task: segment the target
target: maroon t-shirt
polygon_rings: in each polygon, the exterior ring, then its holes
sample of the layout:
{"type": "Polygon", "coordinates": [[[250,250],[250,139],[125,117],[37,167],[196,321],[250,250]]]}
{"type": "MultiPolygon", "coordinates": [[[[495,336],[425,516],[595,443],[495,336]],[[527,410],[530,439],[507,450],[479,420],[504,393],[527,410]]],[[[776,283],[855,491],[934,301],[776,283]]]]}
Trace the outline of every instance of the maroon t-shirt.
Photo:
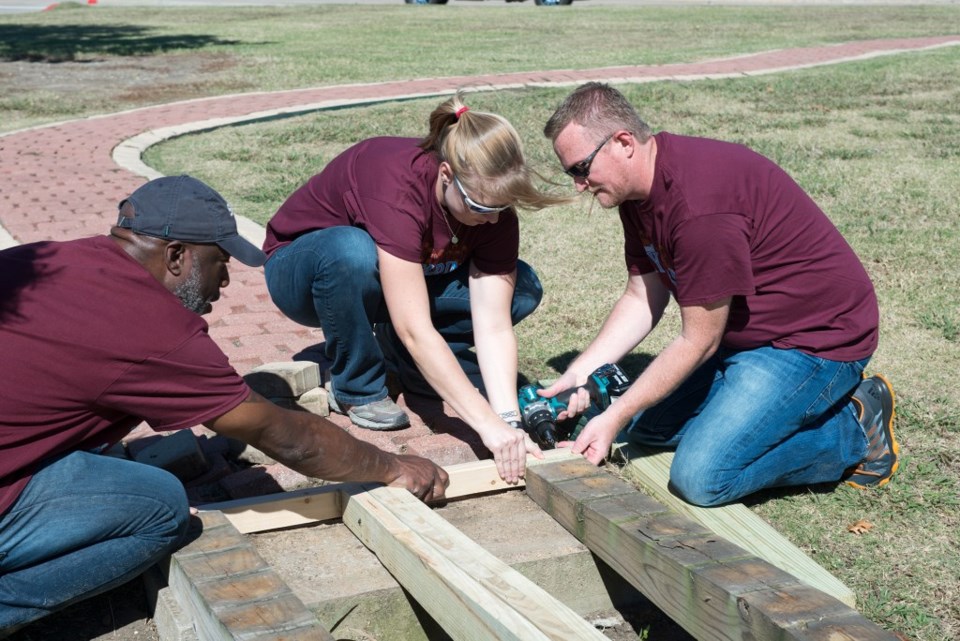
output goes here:
{"type": "Polygon", "coordinates": [[[622,203],[619,214],[624,228],[626,264],[633,275],[657,270],[680,305],[701,305],[732,296],[732,307],[722,344],[738,350],[766,346],[794,349],[836,361],[856,361],[872,355],[878,343],[878,307],[873,285],[854,251],[811,198],[776,163],[738,144],[661,133],[655,136],[658,147],[652,190],[647,200],[622,203]]]}
{"type": "Polygon", "coordinates": [[[102,451],[124,437],[135,426],[144,420],[156,430],[173,430],[194,426],[232,410],[248,396],[249,389],[207,332],[207,322],[184,305],[106,235],[66,242],[44,242],[16,247],[0,252],[0,350],[4,380],[0,388],[0,514],[11,506],[41,461],[75,450],[102,451]]]}
{"type": "Polygon", "coordinates": [[[519,227],[515,212],[508,210],[501,212],[498,223],[473,226],[461,225],[451,218],[450,223],[460,242],[451,244],[451,231],[444,219],[445,213],[435,196],[439,162],[435,153],[421,151],[415,138],[378,137],[363,141],[349,148],[328,163],[321,173],[314,176],[287,199],[268,223],[263,249],[268,255],[307,232],[338,226],[352,226],[364,229],[380,248],[401,259],[422,264],[426,276],[448,273],[469,260],[481,271],[492,274],[508,273],[515,270],[519,246],[519,227]]]}

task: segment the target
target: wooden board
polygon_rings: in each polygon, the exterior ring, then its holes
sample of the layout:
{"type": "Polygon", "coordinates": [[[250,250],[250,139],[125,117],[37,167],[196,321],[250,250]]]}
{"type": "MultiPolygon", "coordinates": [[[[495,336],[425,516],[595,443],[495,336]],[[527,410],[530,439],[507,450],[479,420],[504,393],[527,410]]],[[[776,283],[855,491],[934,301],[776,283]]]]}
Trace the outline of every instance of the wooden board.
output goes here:
{"type": "Polygon", "coordinates": [[[691,505],[671,493],[667,486],[673,452],[648,449],[631,445],[618,446],[616,456],[622,458],[625,463],[622,471],[626,477],[638,483],[663,505],[700,523],[713,532],[831,596],[853,608],[856,603],[855,594],[838,579],[814,561],[770,525],[742,504],[738,503],[715,508],[703,508],[691,505]]]}
{"type": "MultiPolygon", "coordinates": [[[[678,513],[688,516],[717,534],[851,607],[855,605],[855,596],[850,589],[806,555],[781,534],[742,504],[737,504],[716,508],[700,508],[687,504],[670,493],[667,484],[672,453],[644,451],[632,446],[623,446],[617,453],[628,461],[623,470],[626,476],[640,484],[661,503],[678,513]]],[[[220,510],[241,533],[257,532],[340,518],[343,511],[343,495],[353,493],[359,486],[351,484],[333,484],[321,487],[205,505],[201,510],[220,510]]],[[[446,496],[452,500],[479,494],[524,486],[523,482],[515,486],[504,483],[497,474],[493,461],[483,460],[445,468],[451,478],[446,496]]],[[[543,461],[529,457],[527,465],[533,468],[543,463],[582,458],[564,450],[548,450],[543,461]]]]}
{"type": "Polygon", "coordinates": [[[880,628],[840,601],[812,587],[712,532],[709,528],[636,491],[630,483],[620,480],[581,459],[531,468],[527,476],[527,494],[596,554],[694,637],[704,641],[728,641],[744,639],[775,639],[783,641],[896,641],[896,636],[880,628]]]}
{"type": "MultiPolygon", "coordinates": [[[[343,496],[355,492],[359,485],[353,484],[332,484],[319,487],[203,505],[201,511],[221,511],[241,533],[250,533],[303,525],[315,522],[340,518],[343,511],[343,496]]],[[[523,487],[523,481],[517,485],[509,485],[500,478],[492,460],[484,460],[446,467],[450,481],[446,494],[448,501],[491,492],[523,487]]],[[[528,457],[527,466],[534,466],[547,462],[581,457],[571,454],[568,449],[544,451],[544,460],[528,457]]]]}
{"type": "MultiPolygon", "coordinates": [[[[764,537],[761,548],[781,558],[779,546],[794,547],[742,505],[705,510],[682,504],[665,506],[654,487],[660,482],[665,492],[669,461],[641,459],[646,478],[657,469],[663,478],[645,481],[656,499],[637,491],[633,485],[564,450],[552,450],[543,461],[530,459],[525,486],[529,495],[584,544],[698,639],[724,641],[747,638],[799,641],[890,641],[894,638],[841,601],[763,559],[749,548],[759,547],[750,536],[764,537]],[[732,544],[714,530],[723,529],[747,545],[732,544]]],[[[223,516],[246,532],[339,517],[454,639],[472,641],[491,639],[600,639],[605,638],[573,612],[474,543],[405,490],[374,485],[338,484],[310,490],[217,505],[233,511],[223,516]]],[[[451,481],[447,496],[454,499],[512,487],[500,481],[492,460],[447,467],[451,481]]],[[[797,550],[789,552],[793,567],[801,573],[826,572],[797,550]]],[[[632,476],[636,459],[625,468],[632,476]]]]}
{"type": "Polygon", "coordinates": [[[574,612],[519,573],[486,551],[405,490],[381,486],[348,494],[342,522],[374,553],[397,580],[455,641],[592,641],[605,641],[606,637],[574,612]]]}

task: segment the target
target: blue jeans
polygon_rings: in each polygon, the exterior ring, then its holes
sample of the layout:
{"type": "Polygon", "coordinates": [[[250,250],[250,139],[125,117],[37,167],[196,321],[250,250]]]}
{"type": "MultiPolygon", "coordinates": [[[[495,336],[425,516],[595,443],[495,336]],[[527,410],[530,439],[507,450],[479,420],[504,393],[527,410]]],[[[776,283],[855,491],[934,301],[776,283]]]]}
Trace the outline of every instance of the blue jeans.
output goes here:
{"type": "MultiPolygon", "coordinates": [[[[393,331],[381,288],[376,244],[363,229],[341,226],[310,232],[274,252],[265,266],[266,283],[272,300],[288,318],[303,325],[322,328],[325,341],[325,355],[331,362],[331,379],[337,402],[361,406],[387,397],[386,374],[388,367],[398,373],[405,390],[416,393],[433,395],[433,391],[420,374],[410,356],[393,331]]],[[[479,369],[471,349],[474,345],[468,278],[470,268],[468,263],[447,274],[426,276],[432,324],[445,339],[467,375],[480,388],[479,369]]],[[[511,307],[512,322],[516,324],[535,310],[543,295],[542,287],[533,269],[519,260],[517,267],[517,283],[511,307]]]]}
{"type": "Polygon", "coordinates": [[[636,415],[621,436],[624,440],[651,446],[677,448],[670,472],[671,489],[693,505],[718,506],[765,488],[839,481],[844,471],[860,462],[867,453],[867,441],[858,420],[858,411],[850,399],[869,359],[855,362],[835,362],[797,351],[765,347],[751,350],[737,351],[722,348],[664,401],[636,415]]]}
{"type": "Polygon", "coordinates": [[[174,476],[161,469],[133,462],[85,452],[73,452],[46,465],[31,480],[11,508],[0,517],[0,631],[38,619],[57,610],[128,582],[184,543],[189,523],[189,508],[183,486],[174,476]]]}

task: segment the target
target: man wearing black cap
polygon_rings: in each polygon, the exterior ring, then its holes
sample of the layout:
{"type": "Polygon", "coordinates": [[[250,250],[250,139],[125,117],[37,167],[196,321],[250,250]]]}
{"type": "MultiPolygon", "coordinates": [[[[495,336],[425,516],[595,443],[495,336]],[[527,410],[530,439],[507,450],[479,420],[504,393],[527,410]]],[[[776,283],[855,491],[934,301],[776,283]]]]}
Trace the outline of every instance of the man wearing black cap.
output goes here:
{"type": "Polygon", "coordinates": [[[249,389],[211,338],[201,314],[208,313],[229,281],[228,264],[231,256],[250,266],[261,266],[266,256],[238,234],[234,216],[220,194],[189,175],[152,180],[121,202],[118,222],[108,235],[63,242],[34,243],[0,251],[0,346],[5,374],[0,397],[0,637],[26,623],[128,581],[184,543],[189,516],[185,491],[177,479],[161,469],[99,454],[144,420],[156,430],[169,431],[203,424],[218,433],[247,442],[303,474],[329,480],[372,481],[406,488],[425,501],[443,497],[447,482],[446,472],[423,458],[392,455],[356,439],[320,416],[278,408],[249,389]]]}

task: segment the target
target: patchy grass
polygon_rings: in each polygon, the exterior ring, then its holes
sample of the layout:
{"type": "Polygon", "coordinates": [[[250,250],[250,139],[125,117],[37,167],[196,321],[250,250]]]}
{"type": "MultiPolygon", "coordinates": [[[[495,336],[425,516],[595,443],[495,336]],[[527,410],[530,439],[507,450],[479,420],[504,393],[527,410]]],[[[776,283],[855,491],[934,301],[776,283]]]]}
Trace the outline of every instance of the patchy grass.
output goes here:
{"type": "Polygon", "coordinates": [[[876,38],[943,34],[945,25],[957,25],[960,12],[955,6],[865,7],[597,7],[587,2],[568,11],[549,11],[530,3],[480,7],[462,3],[455,6],[410,7],[398,5],[198,8],[192,7],[103,7],[69,3],[54,11],[0,16],[0,85],[18,90],[0,92],[0,132],[40,123],[183,99],[187,94],[206,95],[421,77],[470,75],[486,73],[688,61],[781,48],[876,38]],[[146,60],[165,66],[168,72],[121,78],[106,76],[99,82],[72,83],[72,76],[120,61],[135,63],[146,60]],[[227,59],[227,64],[184,77],[177,71],[197,53],[227,59]],[[53,90],[45,80],[54,73],[62,77],[53,90]],[[117,91],[132,84],[135,91],[117,91]]]}
{"type": "MultiPolygon", "coordinates": [[[[779,162],[818,200],[860,255],[876,284],[881,304],[882,340],[871,367],[890,376],[899,397],[898,433],[903,447],[902,470],[892,483],[878,491],[860,492],[845,486],[773,493],[752,499],[752,507],[854,590],[867,617],[919,641],[944,641],[960,636],[958,535],[960,492],[960,405],[952,375],[960,369],[957,324],[960,240],[955,221],[960,213],[960,175],[958,91],[949,72],[960,64],[960,49],[953,48],[752,79],[627,86],[621,87],[656,128],[744,142],[779,162]],[[875,525],[866,535],[850,534],[845,527],[862,518],[875,525]]],[[[149,161],[169,173],[187,168],[222,188],[242,212],[264,223],[288,194],[352,141],[378,134],[422,135],[433,99],[300,116],[271,123],[234,127],[177,140],[150,150],[149,161]]],[[[522,256],[536,266],[544,281],[546,295],[539,312],[519,326],[522,371],[530,378],[554,378],[592,337],[624,285],[621,231],[615,213],[584,203],[522,216],[522,256]]],[[[565,183],[540,129],[566,89],[471,95],[471,105],[504,113],[523,133],[528,156],[547,178],[565,183]]],[[[675,309],[631,362],[644,363],[676,332],[678,324],[675,309]]]]}
{"type": "MultiPolygon", "coordinates": [[[[902,471],[887,487],[863,493],[845,487],[805,488],[753,497],[750,506],[853,589],[865,616],[916,641],[960,639],[960,516],[960,402],[953,373],[959,371],[960,249],[960,90],[955,80],[960,48],[954,47],[775,75],[731,80],[622,86],[654,128],[745,142],[780,163],[814,196],[860,255],[877,287],[881,305],[882,341],[870,368],[888,374],[898,392],[898,432],[903,450],[902,471]],[[861,518],[875,527],[859,537],[845,527],[861,518]]],[[[499,7],[317,7],[290,9],[95,9],[0,17],[0,78],[11,90],[0,93],[0,130],[199,95],[414,77],[619,64],[687,61],[791,46],[956,32],[960,6],[754,8],[591,7],[586,3],[573,11],[549,12],[518,4],[499,7]],[[93,69],[132,65],[130,76],[97,85],[78,83],[51,90],[49,82],[26,82],[53,69],[93,69]],[[178,69],[201,69],[200,57],[216,62],[183,82],[136,85],[134,76],[145,68],[159,79],[178,69]]],[[[285,197],[343,148],[362,138],[379,134],[423,135],[433,99],[326,112],[187,136],[149,150],[148,161],[166,173],[187,171],[216,185],[243,215],[265,222],[285,197]]],[[[519,326],[521,370],[530,378],[553,379],[593,336],[624,284],[621,233],[616,215],[586,203],[522,215],[522,253],[540,272],[546,291],[541,310],[519,326]]],[[[529,157],[547,178],[569,188],[539,130],[566,90],[544,90],[471,95],[471,105],[504,113],[522,133],[529,157]]],[[[673,307],[655,334],[626,361],[633,373],[669,340],[680,325],[673,307]]]]}

